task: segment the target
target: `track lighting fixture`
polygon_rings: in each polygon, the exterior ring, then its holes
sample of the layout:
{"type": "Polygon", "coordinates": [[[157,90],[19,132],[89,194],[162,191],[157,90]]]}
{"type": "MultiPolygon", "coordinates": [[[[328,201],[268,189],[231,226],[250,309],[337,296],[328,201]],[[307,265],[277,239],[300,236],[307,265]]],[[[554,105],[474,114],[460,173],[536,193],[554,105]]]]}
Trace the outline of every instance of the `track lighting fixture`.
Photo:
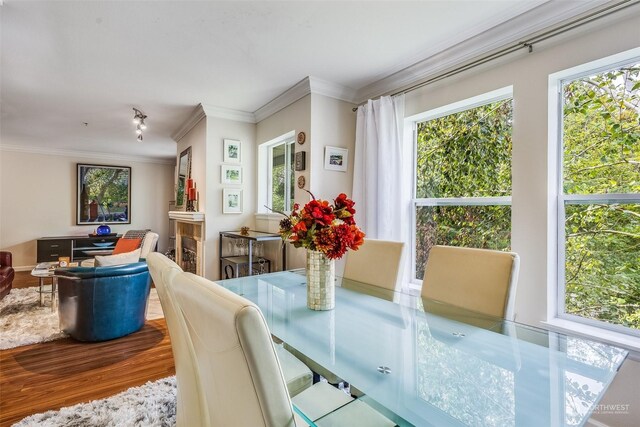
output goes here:
{"type": "Polygon", "coordinates": [[[136,134],[138,135],[137,140],[142,143],[143,138],[142,133],[144,129],[145,131],[147,127],[145,123],[146,115],[136,108],[133,108],[134,112],[134,114],[133,123],[136,124],[136,134]]]}

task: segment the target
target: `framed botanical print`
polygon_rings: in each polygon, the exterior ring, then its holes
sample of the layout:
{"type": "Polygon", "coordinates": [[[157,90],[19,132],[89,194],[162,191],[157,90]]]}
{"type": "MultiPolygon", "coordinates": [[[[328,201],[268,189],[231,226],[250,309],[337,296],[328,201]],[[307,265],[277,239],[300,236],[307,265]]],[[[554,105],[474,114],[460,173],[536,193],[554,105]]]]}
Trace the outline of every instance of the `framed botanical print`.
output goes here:
{"type": "Polygon", "coordinates": [[[223,162],[228,163],[241,163],[241,144],[239,140],[225,139],[223,141],[223,150],[224,148],[223,157],[223,162]]]}
{"type": "Polygon", "coordinates": [[[242,190],[236,189],[225,188],[223,191],[223,214],[227,214],[242,213],[242,190]]]}
{"type": "Polygon", "coordinates": [[[233,165],[221,165],[221,184],[242,184],[242,167],[233,165]]]}

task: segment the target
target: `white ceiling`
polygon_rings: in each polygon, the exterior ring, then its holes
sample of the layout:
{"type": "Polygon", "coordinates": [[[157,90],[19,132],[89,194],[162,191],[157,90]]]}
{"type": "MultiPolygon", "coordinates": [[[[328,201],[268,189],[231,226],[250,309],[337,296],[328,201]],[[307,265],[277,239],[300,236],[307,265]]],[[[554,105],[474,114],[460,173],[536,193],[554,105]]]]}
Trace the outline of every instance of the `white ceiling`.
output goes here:
{"type": "Polygon", "coordinates": [[[248,112],[256,111],[308,75],[350,88],[356,93],[379,80],[541,5],[548,0],[348,1],[45,1],[5,0],[1,7],[1,144],[8,148],[99,153],[160,158],[175,158],[175,144],[171,137],[199,103],[248,112]],[[132,106],[148,114],[148,127],[143,144],[135,140],[132,106]]]}

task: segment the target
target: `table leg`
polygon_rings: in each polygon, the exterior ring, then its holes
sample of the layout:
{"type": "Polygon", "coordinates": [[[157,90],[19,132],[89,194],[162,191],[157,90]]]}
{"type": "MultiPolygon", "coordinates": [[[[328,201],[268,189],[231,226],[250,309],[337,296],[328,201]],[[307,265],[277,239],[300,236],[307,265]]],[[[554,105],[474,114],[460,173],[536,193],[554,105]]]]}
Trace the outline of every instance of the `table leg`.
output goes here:
{"type": "Polygon", "coordinates": [[[57,310],[57,305],[58,301],[57,294],[57,277],[53,275],[52,280],[52,284],[51,305],[51,311],[54,312],[57,310]]]}
{"type": "Polygon", "coordinates": [[[39,277],[39,288],[40,300],[40,304],[39,304],[41,307],[44,306],[44,295],[43,291],[44,287],[44,277],[39,277]]]}
{"type": "Polygon", "coordinates": [[[253,274],[252,269],[253,260],[252,259],[252,240],[249,240],[248,249],[248,261],[249,265],[248,272],[248,276],[250,276],[253,274]]]}

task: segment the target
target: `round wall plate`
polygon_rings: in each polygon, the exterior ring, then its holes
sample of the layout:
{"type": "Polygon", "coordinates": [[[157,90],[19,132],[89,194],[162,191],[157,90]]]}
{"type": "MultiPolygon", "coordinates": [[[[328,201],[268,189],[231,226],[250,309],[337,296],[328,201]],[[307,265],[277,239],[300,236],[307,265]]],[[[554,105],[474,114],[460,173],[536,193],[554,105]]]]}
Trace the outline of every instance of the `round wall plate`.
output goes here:
{"type": "Polygon", "coordinates": [[[297,142],[302,145],[305,141],[306,140],[306,136],[304,132],[299,132],[297,135],[297,142]]]}
{"type": "Polygon", "coordinates": [[[302,189],[305,187],[306,181],[305,177],[303,176],[299,176],[297,180],[297,182],[298,188],[302,189]]]}

